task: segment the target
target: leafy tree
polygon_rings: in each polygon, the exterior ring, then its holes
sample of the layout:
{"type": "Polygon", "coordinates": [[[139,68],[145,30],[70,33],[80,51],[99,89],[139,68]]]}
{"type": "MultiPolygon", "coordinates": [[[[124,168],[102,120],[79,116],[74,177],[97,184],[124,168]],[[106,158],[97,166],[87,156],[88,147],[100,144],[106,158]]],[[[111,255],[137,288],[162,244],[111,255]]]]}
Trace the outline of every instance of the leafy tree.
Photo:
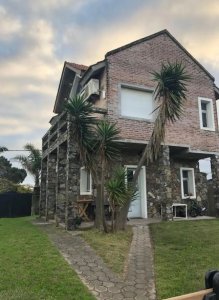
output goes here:
{"type": "Polygon", "coordinates": [[[20,169],[15,167],[12,167],[12,165],[8,159],[2,156],[0,156],[0,178],[2,178],[6,179],[11,182],[16,184],[21,183],[23,182],[27,175],[26,171],[24,169],[20,169]]]}
{"type": "Polygon", "coordinates": [[[9,151],[8,150],[6,147],[2,146],[0,146],[0,153],[5,151],[9,151]]]}
{"type": "MultiPolygon", "coordinates": [[[[170,63],[162,65],[160,72],[152,72],[153,80],[158,84],[155,91],[154,100],[157,105],[156,111],[157,115],[154,125],[153,131],[148,144],[145,148],[140,159],[133,178],[133,184],[136,185],[142,166],[146,163],[147,164],[154,162],[157,159],[161,149],[161,145],[165,138],[165,130],[167,123],[173,123],[178,120],[182,116],[184,103],[186,99],[187,83],[191,78],[187,73],[184,66],[180,63],[177,62],[172,64],[170,63]]],[[[131,201],[131,197],[121,211],[120,220],[120,229],[124,229],[126,225],[127,216],[129,207],[131,201]]]]}
{"type": "Polygon", "coordinates": [[[21,155],[16,156],[15,159],[19,161],[25,170],[31,174],[34,178],[35,182],[35,187],[39,187],[41,168],[41,161],[42,157],[41,152],[40,150],[34,147],[35,146],[29,143],[28,143],[24,146],[24,150],[28,151],[29,152],[27,156],[21,155]]]}
{"type": "Polygon", "coordinates": [[[12,192],[16,192],[17,191],[17,187],[15,183],[12,182],[5,178],[1,178],[0,176],[0,193],[12,192]]]}

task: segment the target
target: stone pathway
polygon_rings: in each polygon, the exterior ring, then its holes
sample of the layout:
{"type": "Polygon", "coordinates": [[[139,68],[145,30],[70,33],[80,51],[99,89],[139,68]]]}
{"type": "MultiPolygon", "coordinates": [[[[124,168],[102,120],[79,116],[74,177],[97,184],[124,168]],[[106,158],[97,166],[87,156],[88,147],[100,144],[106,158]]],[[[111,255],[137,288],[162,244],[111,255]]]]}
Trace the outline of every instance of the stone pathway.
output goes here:
{"type": "Polygon", "coordinates": [[[138,225],[133,227],[133,239],[129,255],[127,271],[126,272],[124,278],[119,277],[108,268],[100,257],[95,252],[78,234],[78,232],[66,232],[62,229],[58,228],[51,224],[39,222],[34,222],[37,224],[44,230],[63,256],[76,272],[82,281],[98,300],[105,300],[112,299],[117,300],[124,299],[145,300],[156,300],[155,290],[153,268],[153,261],[151,245],[149,234],[149,230],[147,225],[142,226],[138,225]]]}

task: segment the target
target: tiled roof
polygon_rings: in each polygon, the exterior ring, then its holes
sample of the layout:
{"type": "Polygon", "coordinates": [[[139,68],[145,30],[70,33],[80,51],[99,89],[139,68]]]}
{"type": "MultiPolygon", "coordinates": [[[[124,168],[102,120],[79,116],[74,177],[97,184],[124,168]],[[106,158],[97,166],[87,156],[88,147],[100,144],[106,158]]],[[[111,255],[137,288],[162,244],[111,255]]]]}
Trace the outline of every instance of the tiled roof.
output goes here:
{"type": "Polygon", "coordinates": [[[70,62],[66,62],[68,65],[72,67],[82,71],[86,71],[88,68],[89,67],[81,64],[72,63],[70,62]]]}

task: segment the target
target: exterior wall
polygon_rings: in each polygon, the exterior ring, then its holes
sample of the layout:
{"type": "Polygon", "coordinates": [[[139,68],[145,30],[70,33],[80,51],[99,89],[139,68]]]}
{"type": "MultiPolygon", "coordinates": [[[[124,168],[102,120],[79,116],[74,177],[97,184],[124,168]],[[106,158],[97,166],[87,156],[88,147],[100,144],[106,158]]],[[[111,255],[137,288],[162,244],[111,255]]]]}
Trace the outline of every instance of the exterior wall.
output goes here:
{"type": "Polygon", "coordinates": [[[100,86],[100,95],[99,99],[96,100],[94,104],[96,107],[106,109],[107,107],[107,103],[106,96],[104,99],[104,92],[106,92],[106,71],[104,70],[100,76],[99,78],[100,86]]]}
{"type": "Polygon", "coordinates": [[[107,56],[107,88],[108,114],[110,119],[118,122],[118,125],[121,130],[121,138],[125,139],[144,140],[149,140],[153,127],[153,123],[142,120],[130,119],[126,117],[121,117],[120,112],[120,88],[121,84],[129,84],[133,86],[146,88],[155,89],[155,84],[152,79],[151,71],[159,71],[163,62],[168,61],[173,62],[178,61],[182,61],[185,66],[188,73],[192,76],[192,80],[188,84],[187,100],[185,106],[185,115],[173,125],[168,125],[166,133],[166,144],[180,144],[191,146],[192,150],[213,151],[218,151],[219,142],[217,121],[215,100],[215,96],[213,88],[213,82],[201,68],[166,34],[162,34],[154,38],[107,56]],[[214,99],[215,126],[216,132],[201,130],[200,126],[198,106],[198,97],[204,97],[214,99]]]}
{"type": "Polygon", "coordinates": [[[180,169],[181,167],[192,168],[194,169],[195,184],[196,190],[196,200],[200,202],[204,202],[207,201],[208,196],[207,195],[208,191],[207,190],[207,181],[206,174],[202,173],[199,171],[198,162],[196,161],[187,161],[182,159],[180,160],[172,159],[171,162],[171,169],[172,179],[171,177],[172,185],[172,196],[173,202],[180,203],[186,203],[186,199],[182,199],[181,192],[181,184],[180,169]]]}
{"type": "MultiPolygon", "coordinates": [[[[208,197],[207,182],[206,175],[200,172],[197,166],[197,161],[182,160],[175,160],[170,157],[169,151],[169,147],[165,146],[158,160],[154,163],[147,166],[145,164],[146,170],[146,178],[147,200],[147,209],[149,218],[160,217],[162,210],[166,210],[169,219],[171,216],[171,207],[172,203],[186,203],[186,200],[181,198],[181,187],[180,168],[183,167],[194,168],[194,172],[196,189],[196,199],[203,202],[207,201],[208,197]]],[[[134,151],[123,151],[121,163],[124,167],[124,165],[137,165],[139,159],[139,155],[134,151]]]]}

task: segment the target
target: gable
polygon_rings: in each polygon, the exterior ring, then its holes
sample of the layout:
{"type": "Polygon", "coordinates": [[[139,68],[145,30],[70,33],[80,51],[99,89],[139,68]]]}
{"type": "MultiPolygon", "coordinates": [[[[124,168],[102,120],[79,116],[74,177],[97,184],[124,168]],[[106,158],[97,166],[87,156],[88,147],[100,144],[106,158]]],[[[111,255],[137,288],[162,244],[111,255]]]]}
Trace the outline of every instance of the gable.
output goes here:
{"type": "MultiPolygon", "coordinates": [[[[210,79],[214,81],[214,77],[194,58],[175,38],[166,30],[166,29],[161,31],[141,39],[135,41],[118,48],[117,48],[106,53],[106,58],[124,51],[127,50],[136,49],[138,46],[145,45],[153,43],[154,40],[161,39],[164,37],[170,41],[184,53],[187,57],[193,61],[193,63],[197,65],[210,79]]],[[[160,43],[160,47],[162,50],[168,50],[165,47],[164,39],[163,38],[163,43],[160,43]]]]}

